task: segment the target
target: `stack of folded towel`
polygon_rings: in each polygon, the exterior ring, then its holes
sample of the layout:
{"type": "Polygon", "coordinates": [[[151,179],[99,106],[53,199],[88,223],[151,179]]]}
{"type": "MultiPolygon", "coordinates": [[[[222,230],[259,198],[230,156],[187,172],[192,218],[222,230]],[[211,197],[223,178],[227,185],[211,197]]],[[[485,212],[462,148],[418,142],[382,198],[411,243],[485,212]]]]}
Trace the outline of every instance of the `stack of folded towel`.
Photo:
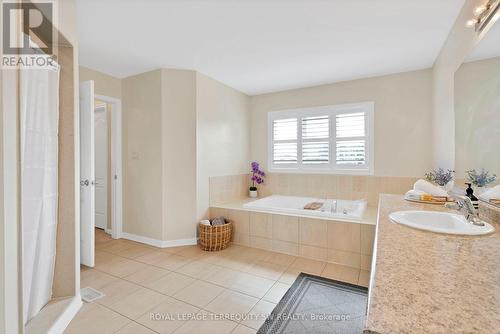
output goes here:
{"type": "Polygon", "coordinates": [[[419,179],[414,185],[413,189],[409,191],[405,194],[405,198],[412,200],[430,201],[437,202],[444,202],[448,201],[448,193],[443,189],[423,179],[419,179]]]}
{"type": "Polygon", "coordinates": [[[481,199],[496,205],[500,205],[500,185],[498,185],[486,191],[478,196],[481,199]]]}

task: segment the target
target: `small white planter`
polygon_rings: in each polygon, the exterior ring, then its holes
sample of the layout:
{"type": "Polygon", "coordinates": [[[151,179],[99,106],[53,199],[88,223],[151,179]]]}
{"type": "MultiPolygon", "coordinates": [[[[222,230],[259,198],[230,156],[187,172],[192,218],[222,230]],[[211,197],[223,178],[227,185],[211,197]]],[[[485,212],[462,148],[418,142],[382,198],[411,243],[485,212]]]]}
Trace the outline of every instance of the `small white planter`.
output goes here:
{"type": "Polygon", "coordinates": [[[257,198],[258,196],[258,191],[256,190],[249,190],[249,197],[252,198],[257,198]]]}

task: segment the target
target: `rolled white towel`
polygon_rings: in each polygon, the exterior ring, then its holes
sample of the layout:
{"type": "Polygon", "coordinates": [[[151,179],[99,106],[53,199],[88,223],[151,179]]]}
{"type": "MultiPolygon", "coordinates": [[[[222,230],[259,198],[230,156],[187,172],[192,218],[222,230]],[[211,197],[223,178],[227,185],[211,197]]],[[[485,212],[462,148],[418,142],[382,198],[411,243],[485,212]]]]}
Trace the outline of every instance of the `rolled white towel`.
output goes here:
{"type": "Polygon", "coordinates": [[[448,193],[443,189],[425,180],[421,179],[419,179],[414,185],[414,190],[422,191],[423,192],[432,196],[443,197],[448,196],[448,193]]]}
{"type": "Polygon", "coordinates": [[[425,192],[418,190],[417,190],[411,189],[413,190],[409,190],[405,195],[405,198],[410,199],[416,200],[420,200],[421,199],[421,195],[424,195],[425,193],[425,192]]]}
{"type": "Polygon", "coordinates": [[[487,201],[489,201],[493,199],[500,199],[500,185],[498,185],[484,192],[477,197],[479,197],[484,200],[487,201]]]}
{"type": "Polygon", "coordinates": [[[206,225],[210,226],[211,224],[209,220],[201,220],[200,223],[202,225],[206,225]]]}

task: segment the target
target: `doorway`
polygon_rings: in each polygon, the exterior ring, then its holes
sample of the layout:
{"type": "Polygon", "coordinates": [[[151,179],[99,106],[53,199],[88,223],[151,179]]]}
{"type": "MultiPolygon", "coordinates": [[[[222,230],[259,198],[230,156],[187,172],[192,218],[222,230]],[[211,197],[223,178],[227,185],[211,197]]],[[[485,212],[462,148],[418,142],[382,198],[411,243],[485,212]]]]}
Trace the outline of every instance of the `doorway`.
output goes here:
{"type": "Polygon", "coordinates": [[[113,98],[94,94],[94,85],[93,81],[80,82],[80,254],[81,264],[90,267],[94,267],[95,247],[95,227],[100,228],[110,234],[113,239],[121,238],[122,230],[122,184],[121,167],[122,163],[121,150],[121,100],[113,98]]]}

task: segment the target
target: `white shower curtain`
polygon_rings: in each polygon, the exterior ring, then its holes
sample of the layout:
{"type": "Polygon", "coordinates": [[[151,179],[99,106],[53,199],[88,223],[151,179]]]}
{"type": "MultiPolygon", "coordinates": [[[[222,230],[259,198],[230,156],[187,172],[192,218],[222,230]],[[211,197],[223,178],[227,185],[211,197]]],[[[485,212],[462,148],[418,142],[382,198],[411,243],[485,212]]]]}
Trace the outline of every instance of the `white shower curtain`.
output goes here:
{"type": "Polygon", "coordinates": [[[59,67],[50,69],[20,69],[21,153],[21,198],[23,281],[23,314],[25,323],[35,316],[52,297],[52,287],[55,263],[58,198],[58,133],[59,111],[59,67]]]}

